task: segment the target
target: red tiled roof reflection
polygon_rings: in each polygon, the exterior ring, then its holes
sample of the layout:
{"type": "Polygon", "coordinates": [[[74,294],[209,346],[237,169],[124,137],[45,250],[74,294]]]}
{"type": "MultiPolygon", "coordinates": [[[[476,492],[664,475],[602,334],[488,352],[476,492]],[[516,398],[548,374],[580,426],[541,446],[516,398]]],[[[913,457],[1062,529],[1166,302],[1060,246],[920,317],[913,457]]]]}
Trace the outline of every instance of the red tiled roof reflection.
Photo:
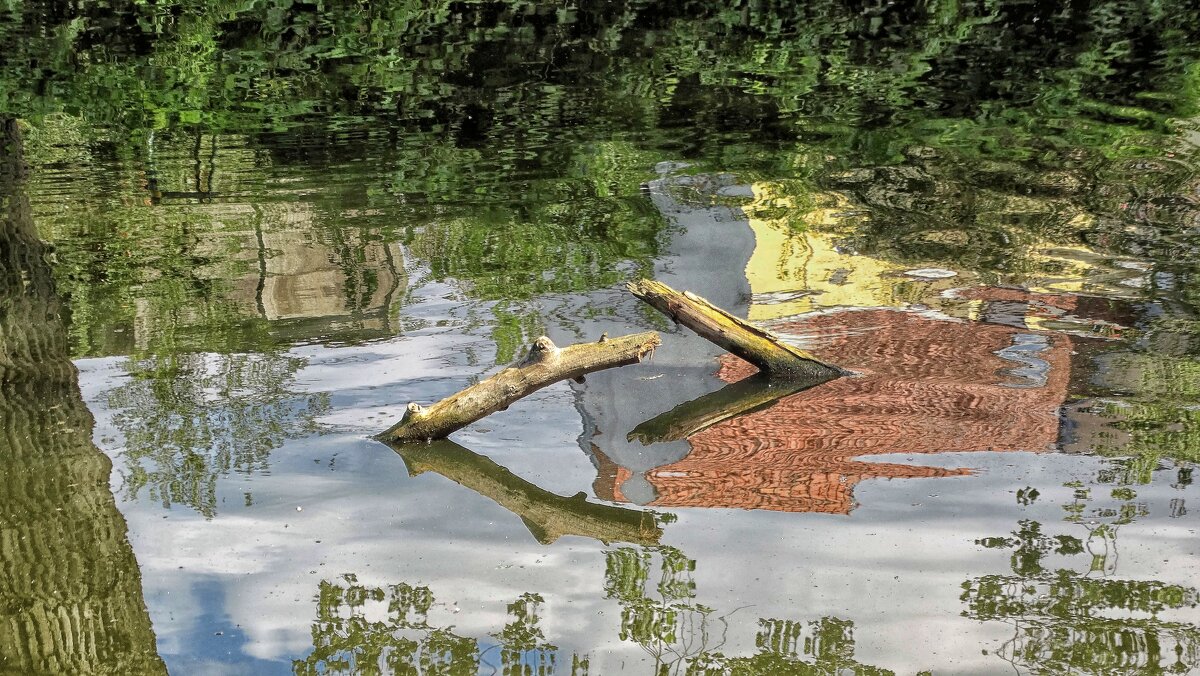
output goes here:
{"type": "MultiPolygon", "coordinates": [[[[1031,332],[1010,326],[953,320],[886,308],[819,314],[777,328],[778,332],[805,337],[806,347],[822,358],[859,373],[784,398],[772,407],[717,424],[688,438],[693,450],[686,458],[651,471],[646,477],[658,492],[652,505],[738,508],[847,513],[853,508],[852,487],[863,479],[959,476],[970,471],[852,460],[863,455],[932,453],[962,451],[1040,451],[1054,448],[1058,438],[1059,410],[1067,395],[1071,341],[1067,335],[1031,332]]],[[[727,355],[717,375],[729,383],[754,371],[751,365],[727,355]]]]}

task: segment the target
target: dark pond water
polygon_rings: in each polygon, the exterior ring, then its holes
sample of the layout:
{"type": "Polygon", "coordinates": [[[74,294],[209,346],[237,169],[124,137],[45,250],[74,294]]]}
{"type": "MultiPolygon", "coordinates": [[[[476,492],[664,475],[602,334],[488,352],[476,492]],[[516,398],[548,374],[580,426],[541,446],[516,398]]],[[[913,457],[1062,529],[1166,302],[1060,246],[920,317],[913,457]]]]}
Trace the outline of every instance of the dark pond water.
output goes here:
{"type": "Polygon", "coordinates": [[[388,2],[335,7],[293,2],[0,2],[0,424],[0,671],[6,673],[345,674],[1111,674],[1200,672],[1200,491],[1193,479],[1200,439],[1200,11],[1187,2],[668,3],[388,2]],[[653,328],[665,339],[650,362],[552,386],[433,445],[394,450],[371,439],[414,401],[433,402],[513,361],[542,333],[562,344],[653,328]],[[738,384],[752,369],[637,303],[622,284],[643,276],[691,290],[855,373],[705,427],[658,416],[720,390],[692,406],[728,411],[763,393],[738,384]]]}

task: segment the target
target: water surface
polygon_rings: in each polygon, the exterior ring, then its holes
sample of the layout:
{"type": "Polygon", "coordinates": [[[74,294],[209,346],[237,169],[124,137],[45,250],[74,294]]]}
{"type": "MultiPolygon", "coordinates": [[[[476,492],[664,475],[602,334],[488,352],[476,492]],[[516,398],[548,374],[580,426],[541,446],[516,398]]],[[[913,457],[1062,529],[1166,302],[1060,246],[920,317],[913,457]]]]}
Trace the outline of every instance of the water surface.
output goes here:
{"type": "Polygon", "coordinates": [[[26,3],[0,8],[0,122],[4,122],[1,411],[12,457],[4,464],[1,666],[21,672],[200,673],[948,673],[1186,673],[1200,668],[1200,551],[1193,466],[1200,459],[1196,267],[1200,218],[1200,82],[1195,9],[1184,3],[984,3],[747,5],[610,3],[598,8],[522,3],[395,3],[353,8],[178,1],[159,5],[26,3]],[[433,402],[512,361],[541,333],[561,344],[651,328],[664,334],[651,362],[552,386],[427,448],[392,449],[371,439],[414,401],[433,402]],[[795,392],[759,387],[748,366],[638,304],[621,285],[643,275],[691,290],[854,372],[852,376],[795,392]]]}

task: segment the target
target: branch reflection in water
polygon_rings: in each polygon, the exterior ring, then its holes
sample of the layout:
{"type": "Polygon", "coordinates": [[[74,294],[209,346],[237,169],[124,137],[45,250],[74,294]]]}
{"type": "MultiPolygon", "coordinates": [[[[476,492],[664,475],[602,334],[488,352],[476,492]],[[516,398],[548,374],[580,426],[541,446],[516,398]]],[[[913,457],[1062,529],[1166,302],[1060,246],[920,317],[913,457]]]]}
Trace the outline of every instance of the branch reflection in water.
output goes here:
{"type": "Polygon", "coordinates": [[[551,544],[564,535],[575,535],[593,538],[606,543],[619,541],[648,545],[657,543],[662,535],[659,516],[652,512],[599,504],[588,501],[583,493],[570,497],[559,496],[522,479],[503,466],[448,439],[426,442],[388,444],[402,457],[411,477],[433,471],[494,501],[520,518],[539,543],[551,544]]]}

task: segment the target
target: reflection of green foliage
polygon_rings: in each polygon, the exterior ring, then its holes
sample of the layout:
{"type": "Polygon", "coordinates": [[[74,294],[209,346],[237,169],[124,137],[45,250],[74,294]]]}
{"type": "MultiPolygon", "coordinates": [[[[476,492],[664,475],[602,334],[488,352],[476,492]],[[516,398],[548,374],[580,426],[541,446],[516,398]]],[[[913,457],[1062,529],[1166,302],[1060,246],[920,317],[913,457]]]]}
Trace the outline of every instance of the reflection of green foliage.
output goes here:
{"type": "Polygon", "coordinates": [[[403,583],[382,588],[361,586],[353,575],[346,575],[345,585],[322,581],[319,588],[317,618],[312,630],[314,650],[307,658],[293,662],[293,673],[306,675],[327,674],[365,674],[434,673],[464,676],[477,673],[477,641],[456,635],[451,628],[430,626],[427,616],[435,600],[428,587],[413,587],[403,583]],[[386,611],[386,620],[366,619],[371,605],[386,611]]]}
{"type": "Polygon", "coordinates": [[[975,619],[1012,622],[1016,635],[998,652],[1005,659],[1036,674],[1087,673],[1103,674],[1140,673],[1186,673],[1200,665],[1200,626],[1161,620],[1156,615],[1168,610],[1196,607],[1200,602],[1200,590],[1151,580],[1125,580],[1108,577],[1115,565],[1117,528],[1138,516],[1138,507],[1130,502],[1135,496],[1116,489],[1111,497],[1123,502],[1120,508],[1098,507],[1087,509],[1091,493],[1077,488],[1074,502],[1067,506],[1067,520],[1088,528],[1087,541],[1065,534],[1045,536],[1040,523],[1023,519],[1011,537],[993,537],[976,541],[985,548],[1011,551],[1011,575],[987,575],[963,583],[964,614],[975,619]],[[1063,567],[1051,570],[1045,559],[1052,554],[1064,558],[1090,554],[1092,559],[1085,574],[1063,567]],[[1173,656],[1174,663],[1162,663],[1173,656]]]}
{"type": "MultiPolygon", "coordinates": [[[[105,208],[60,214],[52,229],[62,255],[62,278],[78,323],[73,332],[77,354],[129,349],[103,319],[131,323],[135,301],[149,299],[156,314],[213,305],[236,257],[234,250],[197,251],[194,208],[137,209],[149,178],[161,192],[203,194],[202,178],[154,159],[153,139],[194,138],[212,146],[209,177],[245,176],[246,186],[219,186],[227,194],[257,194],[278,169],[300,167],[304,177],[345,177],[344,184],[321,185],[320,227],[334,245],[356,241],[338,237],[348,211],[376,212],[390,241],[403,240],[437,279],[456,279],[478,299],[522,302],[544,293],[591,290],[649,271],[664,223],[639,189],[658,159],[686,159],[696,172],[737,171],[742,181],[775,180],[788,203],[757,205],[758,217],[777,217],[795,229],[818,191],[838,190],[854,205],[842,247],[880,257],[976,271],[1002,282],[1058,273],[1062,263],[1028,255],[1037,245],[1087,245],[1107,252],[1159,256],[1179,277],[1172,293],[1191,300],[1194,207],[1180,200],[1195,172],[1167,155],[1178,150],[1177,122],[1200,112],[1200,70],[1188,27],[1200,23],[1198,9],[1178,0],[1143,5],[1107,0],[1064,12],[1047,3],[998,2],[862,7],[826,1],[749,7],[710,3],[661,6],[626,0],[569,9],[510,0],[481,3],[382,2],[339,8],[281,1],[128,3],[109,0],[71,9],[44,2],[21,2],[0,14],[0,36],[10,48],[0,62],[0,110],[30,118],[36,167],[74,161],[108,178],[86,201],[105,208]],[[240,145],[257,153],[251,163],[231,150],[240,145]]],[[[247,308],[214,313],[206,336],[261,343],[265,327],[244,320],[247,308]]],[[[354,252],[335,246],[349,271],[346,295],[370,293],[370,266],[355,265],[354,252]]],[[[508,307],[502,340],[537,323],[536,311],[508,307]]]]}
{"type": "Polygon", "coordinates": [[[654,251],[653,244],[660,217],[642,198],[600,198],[585,194],[529,196],[530,202],[518,210],[500,209],[491,213],[479,212],[453,219],[445,219],[429,224],[412,242],[414,253],[430,262],[436,277],[451,277],[467,282],[473,294],[484,299],[525,298],[541,293],[586,290],[614,284],[630,274],[616,270],[611,263],[625,259],[645,261],[654,251]]]}
{"type": "Polygon", "coordinates": [[[542,329],[535,313],[518,314],[510,311],[510,303],[499,303],[492,308],[494,318],[492,337],[496,345],[496,354],[495,361],[499,364],[507,364],[513,362],[521,348],[529,342],[529,337],[538,335],[542,329]]]}
{"type": "Polygon", "coordinates": [[[708,644],[708,621],[713,609],[694,603],[694,583],[690,577],[696,563],[674,548],[663,546],[646,549],[624,548],[606,553],[605,595],[619,601],[622,608],[621,639],[637,642],[661,665],[666,661],[678,661],[715,647],[708,644]],[[650,570],[655,554],[658,558],[660,574],[652,589],[646,588],[650,581],[650,570]],[[699,646],[691,646],[684,642],[700,639],[699,646]]]}
{"type": "MultiPolygon", "coordinates": [[[[969,587],[965,597],[970,603],[970,615],[979,619],[1023,618],[1032,619],[1046,616],[1066,620],[1082,618],[1106,611],[1122,610],[1155,614],[1167,609],[1195,607],[1198,597],[1195,589],[1149,581],[1097,579],[1081,577],[1073,571],[1061,569],[1040,579],[1020,574],[1020,580],[1010,580],[1003,576],[989,576],[981,578],[969,587]]],[[[1200,631],[1193,627],[1191,633],[1200,638],[1200,631]]]]}
{"type": "Polygon", "coordinates": [[[828,1],[750,7],[708,3],[662,6],[630,1],[568,9],[509,0],[482,3],[388,2],[339,8],[278,1],[252,3],[173,0],[159,4],[103,2],[68,11],[40,2],[20,3],[0,18],[0,35],[12,49],[0,71],[1,108],[35,119],[51,110],[85,118],[129,159],[141,152],[121,137],[142,138],[147,130],[201,130],[260,142],[278,163],[311,162],[315,156],[368,157],[378,170],[365,190],[376,197],[403,197],[399,218],[438,276],[462,279],[482,298],[507,299],[611,284],[654,255],[658,218],[636,191],[654,161],[670,156],[699,163],[696,170],[738,171],[744,180],[790,178],[804,187],[792,202],[800,209],[813,189],[838,189],[869,214],[846,244],[863,252],[1008,276],[1050,272],[1055,264],[1026,257],[1027,247],[1044,241],[1173,256],[1175,266],[1195,245],[1177,232],[1195,210],[1172,200],[1195,174],[1165,156],[1177,147],[1176,122],[1200,112],[1200,69],[1189,27],[1200,22],[1200,10],[1180,0],[1144,4],[1107,0],[1063,12],[1054,4],[1014,2],[903,4],[867,8],[828,1]],[[300,140],[312,152],[292,153],[282,141],[300,140]]]}
{"type": "Polygon", "coordinates": [[[1104,362],[1098,377],[1104,396],[1090,405],[1087,411],[1107,421],[1107,426],[1093,438],[1092,450],[1106,456],[1124,456],[1107,471],[1105,482],[1128,486],[1149,483],[1153,471],[1164,459],[1187,463],[1200,462],[1200,363],[1195,359],[1200,353],[1200,326],[1194,321],[1166,315],[1148,322],[1142,336],[1130,346],[1131,350],[1110,355],[1104,362]]]}
{"type": "MultiPolygon", "coordinates": [[[[860,664],[854,659],[854,623],[829,617],[806,623],[777,619],[759,619],[755,645],[758,653],[748,657],[727,656],[719,652],[728,616],[712,618],[713,610],[695,603],[696,589],[691,577],[696,562],[672,547],[658,546],[644,549],[622,548],[606,552],[605,595],[619,604],[622,612],[621,639],[636,642],[655,658],[655,674],[732,674],[744,676],[766,676],[775,674],[885,676],[894,672],[860,664]],[[651,569],[657,564],[660,573],[651,581],[651,569]]],[[[559,648],[548,642],[540,625],[541,595],[527,592],[507,606],[509,620],[501,630],[491,635],[498,644],[481,650],[476,640],[455,635],[452,627],[436,627],[427,618],[436,601],[429,588],[398,584],[382,588],[360,585],[352,574],[339,583],[321,581],[318,593],[317,619],[313,626],[314,652],[293,664],[296,674],[357,673],[429,673],[464,674],[491,669],[506,676],[527,676],[557,673],[559,648]],[[500,665],[496,666],[493,650],[498,651],[500,665]]],[[[570,674],[587,674],[589,661],[586,656],[572,655],[570,674]]]]}
{"type": "MultiPolygon", "coordinates": [[[[390,308],[371,305],[390,300],[404,273],[398,261],[377,260],[387,249],[380,244],[382,219],[367,209],[354,209],[353,187],[325,190],[321,196],[300,201],[287,194],[261,194],[266,176],[256,165],[253,153],[236,140],[197,135],[158,134],[153,141],[152,186],[133,166],[78,182],[75,204],[66,209],[43,203],[38,222],[44,237],[56,244],[55,273],[60,287],[70,299],[73,354],[82,356],[110,354],[269,350],[294,339],[298,329],[303,339],[326,338],[330,320],[318,326],[267,320],[264,286],[277,281],[285,296],[291,282],[315,271],[327,284],[341,286],[342,298],[321,298],[324,307],[340,306],[343,316],[335,324],[338,337],[371,336],[371,320],[379,324],[390,308]],[[226,194],[259,196],[252,205],[224,198],[226,194]],[[327,256],[324,262],[309,252],[310,245],[327,256]],[[389,274],[390,286],[380,278],[389,274]]],[[[84,151],[53,146],[37,151],[43,156],[84,151]]],[[[303,316],[319,322],[318,311],[300,309],[303,316]]]]}
{"type": "Polygon", "coordinates": [[[500,641],[501,673],[505,676],[539,676],[553,674],[555,670],[557,647],[547,642],[539,625],[538,609],[544,598],[534,593],[526,593],[508,607],[508,613],[513,619],[494,637],[500,641]]]}
{"type": "Polygon", "coordinates": [[[1101,674],[1130,673],[1131,667],[1142,673],[1187,673],[1200,662],[1200,629],[1194,625],[1139,617],[1111,617],[1116,611],[1156,613],[1166,609],[1196,607],[1197,590],[1149,581],[1090,579],[1066,569],[1034,578],[987,575],[964,585],[963,599],[969,606],[965,614],[975,619],[1008,621],[1016,624],[1016,634],[1000,653],[1003,657],[1038,674],[1088,673],[1101,674]],[[1164,657],[1174,654],[1175,662],[1163,664],[1164,657]]]}
{"type": "Polygon", "coordinates": [[[1035,488],[1031,486],[1026,486],[1026,487],[1018,490],[1016,498],[1018,504],[1024,506],[1029,506],[1036,502],[1041,493],[1035,488]]]}
{"type": "Polygon", "coordinates": [[[616,599],[622,608],[621,639],[638,643],[655,661],[655,673],[663,675],[673,673],[754,676],[793,674],[808,676],[832,676],[846,673],[864,676],[884,676],[893,672],[857,663],[854,659],[853,623],[835,618],[825,618],[805,625],[791,620],[760,619],[756,640],[757,654],[747,657],[729,657],[718,651],[724,644],[729,615],[715,617],[713,609],[695,602],[694,561],[675,548],[660,546],[646,549],[623,548],[606,552],[605,592],[608,598],[616,599]],[[656,580],[651,580],[651,570],[657,558],[659,573],[656,580]]]}
{"type": "Polygon", "coordinates": [[[1093,407],[1099,415],[1114,421],[1111,427],[1123,436],[1112,435],[1112,442],[1097,444],[1095,451],[1109,455],[1132,455],[1145,457],[1151,466],[1159,458],[1200,462],[1200,365],[1190,357],[1177,357],[1151,352],[1122,355],[1110,366],[1111,378],[1133,392],[1128,396],[1103,402],[1093,407]]]}
{"type": "MultiPolygon", "coordinates": [[[[430,588],[402,583],[381,588],[358,584],[355,575],[346,575],[343,582],[322,581],[319,586],[317,617],[312,629],[314,650],[307,658],[293,662],[293,673],[305,675],[330,674],[419,674],[473,675],[489,664],[486,650],[481,652],[476,640],[455,634],[452,627],[437,627],[427,618],[436,601],[430,588]]],[[[547,642],[539,625],[538,608],[543,599],[537,594],[527,592],[507,607],[511,619],[495,637],[499,642],[501,673],[507,676],[540,676],[554,673],[558,649],[547,642]]],[[[573,668],[586,674],[586,661],[575,658],[573,668]]]]}
{"type": "Polygon", "coordinates": [[[1041,562],[1045,555],[1051,552],[1061,555],[1073,555],[1083,551],[1083,544],[1078,538],[1068,535],[1046,536],[1041,533],[1041,523],[1029,520],[1023,520],[1019,523],[1020,528],[1007,538],[984,538],[977,543],[988,548],[1013,550],[1011,565],[1013,571],[1021,575],[1035,575],[1043,572],[1041,562]]]}
{"type": "Polygon", "coordinates": [[[242,355],[181,354],[130,362],[131,380],[110,394],[110,405],[119,410],[115,423],[125,436],[126,492],[131,499],[147,487],[151,497],[166,506],[184,504],[211,518],[217,511],[216,480],[233,472],[248,474],[267,470],[269,453],[286,439],[316,431],[315,418],[329,409],[326,396],[297,394],[287,389],[304,360],[280,354],[242,355]]]}
{"type": "Polygon", "coordinates": [[[772,619],[759,621],[760,628],[755,642],[760,652],[754,656],[729,658],[718,654],[703,656],[688,668],[687,674],[706,675],[731,674],[739,676],[840,676],[844,674],[856,676],[892,676],[892,671],[858,663],[854,658],[853,622],[827,617],[807,624],[807,628],[795,621],[772,619]]]}

